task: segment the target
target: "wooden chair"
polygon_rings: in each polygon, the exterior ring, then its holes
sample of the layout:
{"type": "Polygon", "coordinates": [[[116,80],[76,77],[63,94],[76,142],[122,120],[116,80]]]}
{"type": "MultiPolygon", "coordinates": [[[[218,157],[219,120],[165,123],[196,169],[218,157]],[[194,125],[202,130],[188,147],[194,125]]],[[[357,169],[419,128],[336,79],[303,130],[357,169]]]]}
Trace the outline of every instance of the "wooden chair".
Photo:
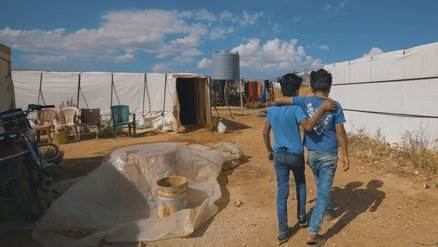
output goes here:
{"type": "Polygon", "coordinates": [[[37,123],[33,128],[37,135],[37,140],[39,143],[40,139],[41,132],[45,132],[47,135],[49,144],[50,143],[52,143],[52,139],[51,135],[54,130],[54,126],[53,122],[57,119],[57,111],[53,109],[41,109],[43,110],[37,112],[37,123]]]}
{"type": "Polygon", "coordinates": [[[136,134],[135,113],[131,114],[129,111],[129,106],[127,105],[115,105],[111,107],[112,129],[113,140],[114,139],[116,139],[117,131],[118,126],[128,125],[129,133],[128,131],[128,136],[131,136],[131,126],[133,129],[134,137],[136,134]],[[129,119],[132,114],[132,121],[129,119]]]}
{"type": "Polygon", "coordinates": [[[79,111],[78,108],[74,107],[64,107],[59,110],[59,112],[61,120],[61,124],[62,124],[66,125],[72,129],[74,134],[75,140],[78,140],[77,125],[77,119],[79,115],[79,111]]]}
{"type": "Polygon", "coordinates": [[[100,131],[101,123],[100,108],[96,108],[94,109],[80,109],[80,114],[78,126],[78,137],[80,140],[80,130],[83,128],[94,128],[95,130],[96,135],[96,139],[98,139],[99,131],[100,131]]]}

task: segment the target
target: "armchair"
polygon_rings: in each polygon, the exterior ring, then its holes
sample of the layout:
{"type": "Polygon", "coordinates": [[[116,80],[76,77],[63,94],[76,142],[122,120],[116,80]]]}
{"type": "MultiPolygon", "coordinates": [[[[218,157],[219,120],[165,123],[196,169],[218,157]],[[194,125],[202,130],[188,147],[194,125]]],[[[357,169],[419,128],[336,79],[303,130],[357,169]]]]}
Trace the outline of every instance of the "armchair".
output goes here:
{"type": "Polygon", "coordinates": [[[52,109],[41,109],[43,110],[37,112],[37,123],[33,128],[37,135],[37,140],[39,143],[40,139],[40,135],[42,131],[46,132],[48,138],[48,142],[52,144],[52,139],[51,134],[54,130],[54,128],[53,121],[57,119],[57,111],[52,109]]]}
{"type": "Polygon", "coordinates": [[[60,109],[59,112],[61,116],[61,124],[62,124],[66,125],[72,129],[74,134],[75,140],[78,140],[77,125],[77,119],[79,111],[78,108],[74,107],[64,107],[60,109]]]}
{"type": "Polygon", "coordinates": [[[98,140],[101,123],[100,108],[90,109],[84,109],[80,108],[80,114],[78,126],[78,137],[80,140],[80,132],[82,128],[86,127],[92,129],[90,128],[95,128],[96,138],[98,140]]]}
{"type": "Polygon", "coordinates": [[[114,139],[116,139],[118,125],[119,126],[127,125],[129,130],[128,135],[129,136],[131,136],[131,128],[132,126],[134,135],[135,137],[136,133],[135,113],[131,114],[129,111],[129,106],[127,105],[115,105],[111,107],[112,129],[113,140],[114,139]],[[131,122],[129,118],[132,115],[133,117],[131,122]]]}

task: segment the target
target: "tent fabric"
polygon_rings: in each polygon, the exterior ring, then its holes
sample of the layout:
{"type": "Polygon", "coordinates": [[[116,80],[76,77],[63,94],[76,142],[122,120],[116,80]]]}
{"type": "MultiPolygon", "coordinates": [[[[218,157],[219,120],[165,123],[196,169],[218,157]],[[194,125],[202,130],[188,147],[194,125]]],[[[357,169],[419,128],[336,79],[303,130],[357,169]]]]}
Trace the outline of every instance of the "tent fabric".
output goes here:
{"type": "Polygon", "coordinates": [[[48,72],[43,74],[43,78],[41,79],[45,82],[41,84],[40,89],[41,96],[38,99],[37,104],[55,104],[49,102],[55,102],[59,103],[54,105],[59,108],[62,103],[67,104],[67,101],[73,101],[75,104],[77,101],[77,93],[71,93],[73,92],[77,92],[78,86],[78,74],[71,72],[48,72]]]}
{"type": "MultiPolygon", "coordinates": [[[[103,72],[86,72],[81,74],[79,100],[79,107],[91,109],[96,108],[101,108],[101,114],[111,115],[110,109],[111,105],[111,73],[103,72]]],[[[71,93],[76,93],[76,90],[71,93]]]]}
{"type": "Polygon", "coordinates": [[[157,143],[130,146],[116,150],[103,159],[101,165],[68,189],[56,200],[52,204],[46,213],[39,221],[33,233],[33,237],[45,246],[97,246],[102,239],[108,242],[125,242],[148,241],[186,236],[192,233],[219,211],[215,203],[221,196],[221,190],[217,180],[225,161],[231,161],[240,158],[241,150],[236,144],[228,143],[223,143],[212,148],[196,144],[190,146],[179,143],[157,143]],[[187,207],[165,218],[158,218],[158,213],[156,191],[156,182],[161,178],[174,175],[183,176],[188,179],[188,189],[186,197],[187,207]]]}
{"type": "Polygon", "coordinates": [[[438,93],[438,42],[403,50],[390,52],[339,63],[327,65],[323,67],[332,74],[333,78],[332,88],[330,96],[341,103],[347,118],[346,129],[353,133],[364,130],[372,136],[379,131],[389,143],[399,143],[403,141],[403,136],[409,132],[414,133],[420,132],[433,143],[433,137],[438,136],[438,112],[436,108],[438,93]]]}
{"type": "Polygon", "coordinates": [[[109,118],[111,105],[123,104],[129,106],[131,112],[136,113],[137,120],[144,117],[156,127],[165,123],[175,130],[180,129],[179,112],[180,108],[176,86],[178,78],[193,78],[197,83],[200,93],[197,108],[202,109],[199,113],[201,126],[206,127],[211,123],[211,114],[208,85],[209,77],[205,75],[186,73],[175,73],[171,74],[155,73],[123,73],[101,72],[56,72],[34,71],[12,71],[12,75],[16,83],[16,89],[17,107],[26,108],[28,104],[43,104],[59,106],[64,102],[71,101],[80,108],[100,108],[104,119],[109,118]]]}
{"type": "Polygon", "coordinates": [[[9,47],[4,45],[0,43],[0,112],[8,110],[15,108],[15,99],[14,86],[11,77],[11,70],[10,61],[11,51],[9,47]]]}

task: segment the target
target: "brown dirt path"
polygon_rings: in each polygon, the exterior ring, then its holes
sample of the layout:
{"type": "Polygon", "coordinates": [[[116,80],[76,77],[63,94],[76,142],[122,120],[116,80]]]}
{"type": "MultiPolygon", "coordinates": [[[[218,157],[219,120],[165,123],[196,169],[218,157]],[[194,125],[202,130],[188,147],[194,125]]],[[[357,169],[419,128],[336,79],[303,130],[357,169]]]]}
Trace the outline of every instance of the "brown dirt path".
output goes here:
{"type": "MultiPolygon", "coordinates": [[[[217,202],[220,212],[189,237],[151,242],[135,243],[101,243],[99,247],[119,247],[152,246],[163,247],[174,246],[276,246],[277,226],[275,200],[276,196],[276,183],[272,164],[268,159],[263,143],[262,133],[264,118],[258,116],[259,110],[244,110],[248,115],[236,115],[231,119],[227,109],[221,109],[220,114],[226,121],[231,133],[221,134],[203,129],[195,129],[183,134],[162,134],[132,138],[122,136],[116,139],[104,138],[97,141],[92,139],[64,145],[65,154],[65,166],[59,178],[69,178],[85,175],[97,166],[101,158],[116,148],[134,144],[170,141],[201,144],[211,146],[219,142],[229,141],[239,144],[248,160],[233,170],[224,170],[218,179],[222,190],[222,198],[217,202]],[[233,205],[238,199],[243,203],[239,208],[233,205]]],[[[421,176],[395,174],[359,161],[352,156],[351,170],[344,172],[340,168],[337,172],[332,193],[332,201],[336,218],[333,222],[324,222],[322,232],[327,240],[324,246],[438,246],[438,189],[433,187],[429,189],[423,189],[423,180],[421,176]]],[[[284,246],[305,246],[306,230],[300,229],[296,225],[294,185],[291,185],[289,204],[289,221],[294,230],[294,234],[284,246]]],[[[0,246],[41,246],[32,239],[30,231],[16,231],[11,233],[0,235],[0,246]]],[[[306,170],[308,199],[307,212],[313,207],[316,192],[311,172],[306,170]]]]}

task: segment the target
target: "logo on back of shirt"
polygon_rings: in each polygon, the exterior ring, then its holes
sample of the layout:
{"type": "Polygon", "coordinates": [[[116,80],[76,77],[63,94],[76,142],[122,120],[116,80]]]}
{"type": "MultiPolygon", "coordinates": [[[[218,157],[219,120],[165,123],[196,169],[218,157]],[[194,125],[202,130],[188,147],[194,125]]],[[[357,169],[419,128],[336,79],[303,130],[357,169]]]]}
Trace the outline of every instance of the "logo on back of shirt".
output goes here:
{"type": "MultiPolygon", "coordinates": [[[[325,112],[323,116],[319,119],[317,123],[314,127],[314,131],[318,134],[316,135],[321,135],[328,124],[330,119],[332,118],[332,113],[330,112],[325,112]]],[[[313,117],[317,109],[314,108],[311,102],[306,105],[307,109],[307,112],[310,117],[313,117]]]]}

